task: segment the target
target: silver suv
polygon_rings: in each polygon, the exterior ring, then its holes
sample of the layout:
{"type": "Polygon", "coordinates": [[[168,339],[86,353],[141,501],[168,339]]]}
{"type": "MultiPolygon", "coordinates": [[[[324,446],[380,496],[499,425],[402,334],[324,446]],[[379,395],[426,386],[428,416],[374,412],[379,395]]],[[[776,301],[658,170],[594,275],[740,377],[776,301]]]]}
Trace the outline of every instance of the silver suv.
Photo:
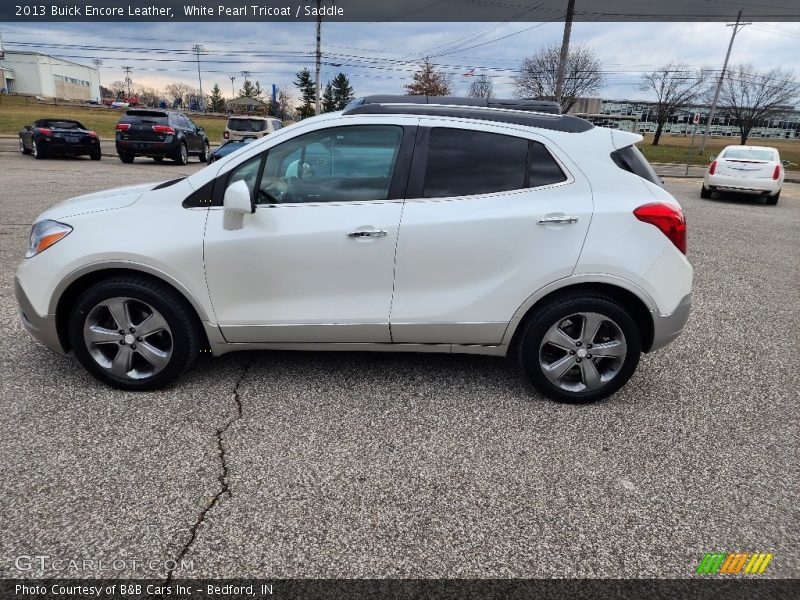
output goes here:
{"type": "Polygon", "coordinates": [[[223,138],[222,143],[228,140],[240,140],[248,137],[253,138],[259,138],[274,132],[282,128],[283,124],[279,119],[254,116],[231,116],[228,120],[226,127],[223,133],[223,138]]]}

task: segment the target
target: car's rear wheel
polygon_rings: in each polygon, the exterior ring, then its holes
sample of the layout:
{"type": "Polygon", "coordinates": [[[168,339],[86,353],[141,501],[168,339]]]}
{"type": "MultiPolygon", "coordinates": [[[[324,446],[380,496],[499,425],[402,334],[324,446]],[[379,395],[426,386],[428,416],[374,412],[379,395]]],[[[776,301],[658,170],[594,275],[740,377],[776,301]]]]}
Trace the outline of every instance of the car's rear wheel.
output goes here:
{"type": "Polygon", "coordinates": [[[102,157],[101,151],[98,149],[99,150],[95,150],[91,151],[90,156],[91,160],[99,161],[102,157]]]}
{"type": "Polygon", "coordinates": [[[766,204],[769,205],[775,205],[777,204],[780,197],[780,190],[775,194],[766,196],[766,204]]]}
{"type": "Polygon", "coordinates": [[[207,162],[208,157],[210,153],[210,147],[208,142],[206,141],[203,146],[203,150],[199,157],[200,162],[207,162]]]}
{"type": "Polygon", "coordinates": [[[130,164],[134,162],[134,157],[132,154],[126,153],[119,153],[119,157],[121,161],[122,162],[126,164],[130,164]]]}
{"type": "Polygon", "coordinates": [[[35,159],[41,159],[45,158],[45,151],[39,146],[34,139],[32,142],[32,153],[35,159]]]}
{"type": "Polygon", "coordinates": [[[185,143],[181,143],[176,151],[174,156],[174,160],[180,165],[186,165],[188,162],[188,151],[187,147],[185,143]]]}
{"type": "Polygon", "coordinates": [[[27,155],[31,154],[31,150],[25,147],[24,141],[21,136],[19,139],[19,148],[21,153],[25,155],[27,155]]]}
{"type": "Polygon", "coordinates": [[[641,334],[635,321],[628,311],[614,299],[604,296],[575,293],[556,298],[539,309],[523,326],[518,345],[520,362],[534,386],[547,397],[562,402],[577,403],[590,402],[606,398],[621,388],[634,373],[641,354],[641,334]]]}
{"type": "Polygon", "coordinates": [[[135,391],[153,390],[166,386],[186,370],[199,353],[201,336],[198,324],[190,306],[180,295],[164,284],[141,277],[117,277],[96,284],[84,292],[75,303],[69,316],[68,329],[70,342],[77,359],[96,378],[116,388],[135,391]]]}
{"type": "Polygon", "coordinates": [[[702,185],[700,194],[701,198],[706,199],[710,199],[713,193],[704,186],[703,187],[702,185]]]}

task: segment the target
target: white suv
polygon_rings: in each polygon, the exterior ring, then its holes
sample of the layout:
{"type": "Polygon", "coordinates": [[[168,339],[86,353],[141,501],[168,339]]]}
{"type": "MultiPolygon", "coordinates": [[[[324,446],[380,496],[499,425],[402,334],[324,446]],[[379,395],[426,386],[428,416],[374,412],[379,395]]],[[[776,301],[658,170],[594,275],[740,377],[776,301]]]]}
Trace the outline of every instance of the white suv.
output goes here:
{"type": "Polygon", "coordinates": [[[92,375],[120,389],[145,390],[162,387],[180,375],[203,349],[219,355],[236,350],[261,349],[403,351],[510,355],[518,359],[535,386],[549,398],[577,402],[604,398],[621,387],[633,374],[641,355],[670,343],[683,329],[690,311],[692,268],[686,258],[686,232],[683,212],[634,145],[641,136],[598,127],[573,116],[463,105],[468,100],[436,99],[427,104],[382,98],[358,100],[345,111],[309,119],[254,142],[189,177],[156,185],[140,185],[91,194],[56,204],[34,223],[26,256],[16,273],[16,292],[25,326],[37,339],[58,352],[72,351],[92,375]]]}

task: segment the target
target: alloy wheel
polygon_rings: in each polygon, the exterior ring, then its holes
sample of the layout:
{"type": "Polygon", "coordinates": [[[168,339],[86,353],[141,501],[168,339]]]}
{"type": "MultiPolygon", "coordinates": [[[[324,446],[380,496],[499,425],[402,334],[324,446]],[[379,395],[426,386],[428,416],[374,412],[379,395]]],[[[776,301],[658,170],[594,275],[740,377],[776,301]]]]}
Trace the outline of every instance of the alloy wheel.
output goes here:
{"type": "Polygon", "coordinates": [[[85,320],[83,331],[84,343],[92,359],[101,367],[119,378],[135,380],[152,377],[165,368],[171,360],[173,351],[173,336],[167,321],[155,308],[143,301],[127,297],[113,297],[98,303],[88,314],[85,320]]]}
{"type": "Polygon", "coordinates": [[[554,385],[563,390],[571,392],[585,392],[598,389],[615,378],[624,364],[627,353],[626,339],[620,326],[607,316],[594,312],[579,312],[562,319],[552,325],[542,339],[539,349],[539,362],[542,373],[554,385]]]}

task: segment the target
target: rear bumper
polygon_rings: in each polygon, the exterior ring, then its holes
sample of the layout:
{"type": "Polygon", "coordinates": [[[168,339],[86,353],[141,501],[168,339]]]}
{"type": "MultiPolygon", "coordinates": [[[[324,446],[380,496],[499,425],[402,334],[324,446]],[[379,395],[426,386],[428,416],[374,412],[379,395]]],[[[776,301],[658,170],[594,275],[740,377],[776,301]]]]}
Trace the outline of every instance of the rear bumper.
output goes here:
{"type": "Polygon", "coordinates": [[[166,157],[171,156],[177,152],[180,142],[175,140],[167,142],[152,142],[124,140],[118,140],[116,143],[116,150],[118,154],[130,154],[135,156],[162,157],[166,157]]]}
{"type": "Polygon", "coordinates": [[[30,335],[35,339],[52,350],[60,354],[66,354],[59,340],[56,324],[56,319],[55,315],[49,315],[41,316],[37,314],[25,293],[19,279],[15,277],[14,285],[15,289],[15,294],[19,307],[20,317],[23,325],[30,335]]]}
{"type": "Polygon", "coordinates": [[[704,185],[708,188],[715,191],[723,191],[752,194],[775,194],[782,188],[782,180],[774,180],[770,178],[749,178],[720,175],[712,175],[706,174],[704,181],[704,185]]]}
{"type": "Polygon", "coordinates": [[[692,298],[691,294],[687,294],[680,302],[675,310],[672,314],[668,315],[653,314],[654,328],[653,342],[649,351],[652,352],[667,345],[679,336],[687,324],[691,310],[691,302],[692,298]]]}
{"type": "Polygon", "coordinates": [[[89,154],[95,152],[99,152],[101,148],[99,144],[85,144],[69,143],[56,141],[52,141],[47,143],[40,143],[40,150],[53,154],[70,154],[74,155],[89,154]]]}

